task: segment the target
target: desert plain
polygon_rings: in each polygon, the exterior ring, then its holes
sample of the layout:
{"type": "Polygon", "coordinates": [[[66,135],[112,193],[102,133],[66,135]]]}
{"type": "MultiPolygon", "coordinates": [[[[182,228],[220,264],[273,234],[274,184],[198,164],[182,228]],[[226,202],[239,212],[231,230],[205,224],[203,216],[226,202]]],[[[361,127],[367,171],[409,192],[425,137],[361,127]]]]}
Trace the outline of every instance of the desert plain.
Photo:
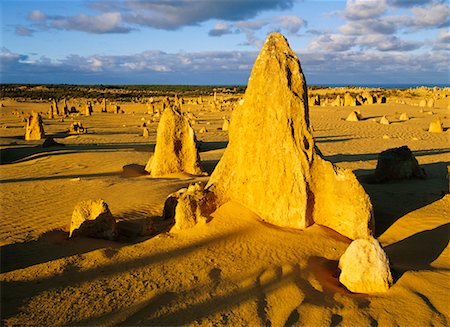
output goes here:
{"type": "MultiPolygon", "coordinates": [[[[123,167],[129,165],[145,166],[154,151],[160,114],[149,112],[149,95],[123,101],[110,99],[107,91],[99,98],[66,97],[67,105],[78,111],[63,117],[47,118],[52,101],[21,98],[2,98],[0,112],[0,172],[1,318],[4,325],[59,325],[236,326],[447,326],[450,322],[450,266],[449,233],[450,202],[448,172],[450,162],[449,113],[450,88],[380,89],[312,87],[308,89],[310,123],[316,144],[325,159],[340,167],[353,171],[369,197],[374,209],[375,233],[390,261],[393,284],[387,292],[376,294],[351,293],[339,281],[338,261],[352,240],[326,227],[316,224],[302,230],[271,225],[242,205],[232,201],[221,206],[213,213],[211,221],[183,230],[173,230],[173,221],[162,219],[163,206],[168,195],[195,182],[206,183],[228,145],[228,132],[224,126],[224,120],[233,119],[233,110],[244,94],[233,88],[218,87],[196,95],[170,90],[151,98],[158,109],[165,99],[183,98],[181,111],[186,114],[196,134],[202,167],[207,174],[200,176],[178,173],[162,177],[132,176],[123,173],[123,167]],[[73,209],[81,200],[103,199],[118,222],[152,223],[155,231],[145,236],[125,234],[114,241],[82,237],[69,238],[69,228],[73,209]],[[426,178],[373,183],[373,177],[380,151],[407,145],[426,173],[426,178]],[[64,146],[42,147],[43,140],[25,141],[25,119],[32,111],[41,112],[45,134],[64,146]],[[337,95],[343,98],[345,93],[357,95],[366,92],[385,99],[379,103],[345,106],[335,102],[337,95]],[[428,132],[429,124],[438,118],[443,123],[443,133],[428,132]],[[87,133],[69,133],[68,129],[73,122],[81,122],[87,133]],[[358,110],[359,121],[347,121],[348,114],[358,110]],[[93,115],[84,114],[87,100],[93,104],[93,115]],[[422,99],[434,98],[430,106],[421,104],[422,99]],[[106,101],[108,112],[101,112],[102,101],[106,101]],[[402,113],[407,113],[408,120],[399,119],[402,113]],[[390,124],[379,124],[384,116],[390,124]],[[143,136],[144,124],[149,135],[143,136]]],[[[45,86],[27,86],[41,90],[45,86]]]]}

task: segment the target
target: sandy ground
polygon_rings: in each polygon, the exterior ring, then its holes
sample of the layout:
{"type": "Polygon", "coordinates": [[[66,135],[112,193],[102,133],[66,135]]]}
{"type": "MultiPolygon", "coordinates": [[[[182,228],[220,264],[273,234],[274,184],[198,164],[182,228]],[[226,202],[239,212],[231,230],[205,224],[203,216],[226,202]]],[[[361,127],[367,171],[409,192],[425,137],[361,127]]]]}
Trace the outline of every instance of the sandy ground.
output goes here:
{"type": "MultiPolygon", "coordinates": [[[[450,261],[449,238],[450,196],[445,194],[448,190],[447,167],[450,163],[449,131],[436,135],[426,131],[430,122],[438,116],[449,129],[449,112],[445,102],[431,109],[405,104],[378,104],[359,107],[364,120],[349,123],[344,119],[355,107],[310,107],[310,114],[316,142],[324,156],[337,165],[353,170],[370,196],[375,209],[376,233],[390,258],[395,284],[387,293],[374,295],[352,294],[339,283],[337,263],[350,241],[329,229],[316,225],[302,231],[277,228],[260,221],[258,217],[236,203],[228,203],[217,210],[211,223],[180,232],[169,232],[170,222],[162,222],[160,217],[164,201],[168,194],[195,181],[207,181],[208,177],[173,176],[155,179],[146,177],[126,178],[121,176],[122,166],[129,164],[145,165],[154,148],[157,121],[150,123],[151,138],[143,139],[141,123],[152,119],[142,104],[122,104],[125,114],[95,113],[90,117],[80,116],[66,118],[64,122],[44,118],[46,133],[67,146],[43,149],[40,141],[24,142],[24,124],[12,111],[47,111],[49,104],[7,102],[1,110],[0,139],[2,164],[0,170],[1,320],[5,325],[171,325],[322,326],[326,325],[445,326],[450,323],[450,261]],[[69,240],[67,231],[73,208],[79,200],[104,198],[117,219],[124,220],[152,219],[159,227],[160,233],[152,237],[123,239],[119,242],[81,238],[69,240]],[[403,145],[409,146],[427,173],[427,179],[375,184],[366,183],[375,169],[378,152],[403,145]],[[81,135],[70,135],[65,132],[72,121],[81,121],[90,133],[81,135]],[[384,114],[393,122],[389,125],[381,125],[377,122],[384,114]],[[398,118],[403,111],[413,118],[401,123],[398,118]]],[[[200,141],[201,157],[205,170],[211,173],[226,148],[228,132],[220,130],[223,117],[230,117],[232,111],[209,112],[192,105],[187,107],[199,117],[193,126],[200,141]],[[205,126],[207,133],[198,133],[205,126]]]]}

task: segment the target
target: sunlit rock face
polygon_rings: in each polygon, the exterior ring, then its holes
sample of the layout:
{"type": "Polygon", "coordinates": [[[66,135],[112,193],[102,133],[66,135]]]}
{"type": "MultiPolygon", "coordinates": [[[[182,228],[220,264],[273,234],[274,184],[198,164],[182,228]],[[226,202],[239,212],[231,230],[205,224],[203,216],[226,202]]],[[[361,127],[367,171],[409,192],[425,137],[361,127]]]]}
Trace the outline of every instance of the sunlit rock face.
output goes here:
{"type": "Polygon", "coordinates": [[[45,138],[45,134],[43,124],[42,118],[39,113],[33,112],[27,119],[26,131],[25,136],[25,140],[40,140],[44,138],[45,138]]]}
{"type": "Polygon", "coordinates": [[[172,173],[183,172],[195,175],[199,175],[203,174],[200,163],[195,134],[187,118],[181,112],[176,109],[169,107],[164,112],[158,125],[155,151],[146,166],[145,170],[149,172],[151,176],[155,177],[160,176],[167,175],[172,173]]]}
{"type": "Polygon", "coordinates": [[[207,186],[208,190],[214,192],[219,204],[232,200],[244,205],[260,216],[263,220],[279,226],[303,229],[314,223],[325,225],[352,239],[371,235],[373,231],[372,206],[367,195],[352,172],[336,167],[322,158],[320,152],[316,149],[309,122],[307,87],[299,60],[284,37],[278,33],[272,33],[267,39],[254,65],[243,101],[233,112],[229,133],[229,145],[213,173],[207,186]]]}
{"type": "Polygon", "coordinates": [[[379,242],[375,238],[371,237],[365,239],[358,239],[352,242],[340,259],[339,266],[341,273],[338,280],[351,291],[357,293],[374,293],[385,292],[389,289],[393,282],[389,265],[389,261],[379,242]]]}

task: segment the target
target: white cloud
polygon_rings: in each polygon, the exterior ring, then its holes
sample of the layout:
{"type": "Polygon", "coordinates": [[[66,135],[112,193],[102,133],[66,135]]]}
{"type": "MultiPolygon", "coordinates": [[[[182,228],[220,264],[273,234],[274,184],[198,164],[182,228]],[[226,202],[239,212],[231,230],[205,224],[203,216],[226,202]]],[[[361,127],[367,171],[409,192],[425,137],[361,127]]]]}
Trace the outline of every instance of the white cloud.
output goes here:
{"type": "Polygon", "coordinates": [[[385,12],[387,8],[386,4],[386,0],[348,0],[346,6],[344,14],[347,19],[354,20],[364,19],[369,18],[373,18],[379,16],[385,12]]]}
{"type": "Polygon", "coordinates": [[[325,35],[321,35],[312,39],[308,47],[308,50],[314,52],[316,51],[321,52],[340,52],[350,50],[355,44],[356,37],[352,36],[343,35],[337,34],[327,34],[325,35]]]}
{"type": "Polygon", "coordinates": [[[214,28],[210,30],[208,34],[211,36],[221,36],[227,34],[232,34],[231,27],[228,23],[222,22],[220,22],[215,24],[214,28]]]}
{"type": "Polygon", "coordinates": [[[276,23],[277,25],[293,34],[296,34],[299,30],[307,25],[306,21],[301,18],[297,16],[280,16],[275,18],[276,23]]]}
{"type": "Polygon", "coordinates": [[[437,3],[433,3],[426,7],[414,7],[411,9],[413,16],[410,20],[406,22],[408,26],[419,29],[433,27],[439,27],[443,24],[448,23],[450,15],[450,7],[449,3],[443,4],[437,3]]]}
{"type": "Polygon", "coordinates": [[[84,32],[100,34],[107,33],[128,33],[132,28],[123,25],[122,20],[121,13],[117,12],[110,12],[95,16],[90,16],[83,14],[72,16],[52,19],[50,22],[50,26],[56,29],[73,30],[84,31],[84,32]]]}

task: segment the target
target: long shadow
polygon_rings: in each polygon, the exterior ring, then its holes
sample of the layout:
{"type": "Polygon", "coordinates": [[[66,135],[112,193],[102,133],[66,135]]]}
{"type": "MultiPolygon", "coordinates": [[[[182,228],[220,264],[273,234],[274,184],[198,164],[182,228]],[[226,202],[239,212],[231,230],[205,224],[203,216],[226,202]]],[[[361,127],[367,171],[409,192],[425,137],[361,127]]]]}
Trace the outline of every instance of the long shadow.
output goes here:
{"type": "Polygon", "coordinates": [[[6,179],[0,180],[0,184],[12,183],[19,182],[29,182],[42,181],[57,180],[61,180],[79,178],[97,178],[102,177],[121,176],[121,172],[109,172],[105,173],[81,174],[60,175],[50,176],[37,177],[21,178],[6,179]]]}
{"type": "Polygon", "coordinates": [[[198,143],[198,149],[200,152],[204,152],[214,150],[223,149],[227,147],[228,143],[228,142],[219,141],[215,142],[206,142],[202,141],[198,143]]]}
{"type": "Polygon", "coordinates": [[[210,176],[214,170],[217,165],[219,161],[220,160],[202,160],[201,163],[203,168],[208,174],[210,176]]]}
{"type": "Polygon", "coordinates": [[[434,229],[422,231],[406,238],[393,244],[386,246],[385,250],[394,269],[394,277],[397,281],[406,271],[432,270],[436,270],[436,268],[432,267],[431,263],[438,258],[448,245],[450,238],[450,223],[446,223],[435,228],[434,229]]]}
{"type": "Polygon", "coordinates": [[[444,195],[448,185],[446,178],[448,162],[421,165],[429,176],[425,179],[418,179],[394,181],[380,184],[365,183],[372,176],[375,170],[360,170],[354,171],[371,200],[374,209],[375,223],[375,233],[377,237],[381,235],[400,218],[411,212],[426,206],[441,199],[444,195]]]}
{"type": "Polygon", "coordinates": [[[76,239],[68,239],[68,232],[60,230],[53,230],[43,234],[36,240],[28,242],[11,244],[0,247],[0,268],[2,273],[8,272],[29,267],[35,265],[78,254],[86,253],[96,249],[111,247],[114,248],[120,247],[120,243],[99,239],[80,238],[76,239]]]}
{"type": "Polygon", "coordinates": [[[40,145],[26,146],[11,147],[0,149],[0,164],[7,164],[23,162],[41,158],[52,155],[58,155],[72,153],[79,153],[96,151],[110,151],[124,149],[131,149],[136,151],[149,152],[154,151],[154,144],[146,143],[120,143],[114,144],[84,144],[70,145],[66,143],[64,147],[44,148],[40,145]]]}
{"type": "MultiPolygon", "coordinates": [[[[2,303],[0,315],[2,319],[6,319],[18,313],[20,308],[26,300],[44,291],[50,290],[56,287],[62,288],[92,281],[99,278],[103,278],[128,271],[157,264],[164,261],[175,260],[181,256],[185,256],[192,252],[204,247],[209,247],[213,244],[224,240],[245,231],[246,230],[222,234],[195,242],[184,247],[167,251],[159,252],[140,257],[136,259],[105,265],[89,270],[79,270],[79,267],[75,265],[70,265],[66,267],[63,273],[49,277],[38,278],[30,281],[1,282],[2,299],[2,303]]],[[[1,259],[9,261],[15,260],[15,253],[20,252],[25,253],[27,249],[35,248],[35,243],[31,242],[33,244],[21,243],[11,245],[7,251],[7,256],[1,259]]],[[[115,243],[106,243],[102,242],[98,244],[104,245],[108,244],[106,249],[109,257],[111,257],[125,244],[115,243]]],[[[80,239],[73,239],[57,245],[60,248],[65,248],[69,242],[80,242],[80,239]]],[[[58,249],[60,256],[66,256],[75,251],[58,249]]],[[[55,259],[61,257],[54,254],[53,256],[49,256],[48,259],[55,259]]],[[[97,242],[100,240],[88,240],[87,241],[97,242]]],[[[11,270],[13,266],[9,266],[11,270]]]]}
{"type": "MultiPolygon", "coordinates": [[[[143,325],[148,326],[171,326],[186,325],[220,313],[232,311],[242,303],[253,299],[256,301],[257,311],[255,318],[259,320],[258,325],[265,326],[271,326],[272,324],[267,313],[267,295],[288,284],[295,284],[305,296],[301,303],[308,303],[333,310],[340,306],[334,298],[333,294],[337,291],[355,298],[360,308],[367,307],[368,302],[364,296],[352,294],[342,287],[338,286],[339,290],[332,290],[327,288],[323,291],[317,291],[303,275],[311,271],[302,271],[297,264],[292,264],[291,269],[283,274],[282,267],[278,266],[271,268],[274,272],[271,277],[263,280],[260,278],[267,269],[263,269],[253,275],[241,276],[236,280],[232,279],[227,283],[245,285],[219,296],[210,292],[211,284],[204,284],[180,293],[167,292],[161,293],[125,309],[122,313],[110,313],[99,317],[89,318],[78,323],[84,325],[93,323],[102,325],[106,321],[114,321],[114,325],[121,326],[143,325]],[[169,307],[180,303],[183,299],[194,298],[204,298],[207,293],[207,299],[169,312],[157,312],[163,307],[169,307]]],[[[295,308],[286,321],[286,326],[298,324],[300,318],[295,308]]],[[[335,319],[339,320],[336,315],[335,319]]]]}
{"type": "MultiPolygon", "coordinates": [[[[379,153],[368,153],[364,154],[339,154],[328,156],[324,156],[326,160],[333,162],[331,163],[348,162],[353,162],[364,161],[377,160],[379,153]]],[[[425,150],[413,151],[413,155],[416,157],[432,155],[439,154],[450,153],[450,148],[443,149],[433,149],[425,150]]]]}

